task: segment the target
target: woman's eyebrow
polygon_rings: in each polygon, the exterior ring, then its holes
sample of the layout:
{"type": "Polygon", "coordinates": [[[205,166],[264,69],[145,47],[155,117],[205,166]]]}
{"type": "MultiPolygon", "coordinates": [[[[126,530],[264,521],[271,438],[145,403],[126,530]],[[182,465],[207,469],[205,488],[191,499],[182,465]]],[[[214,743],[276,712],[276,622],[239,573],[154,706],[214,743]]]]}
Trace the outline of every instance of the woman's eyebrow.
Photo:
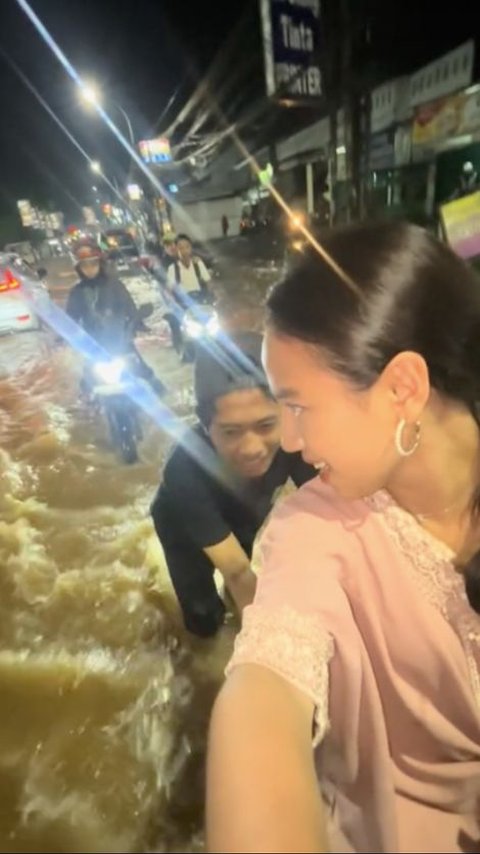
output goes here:
{"type": "Polygon", "coordinates": [[[279,390],[274,392],[275,397],[277,401],[288,399],[297,399],[299,395],[297,390],[290,388],[280,388],[279,390]]]}

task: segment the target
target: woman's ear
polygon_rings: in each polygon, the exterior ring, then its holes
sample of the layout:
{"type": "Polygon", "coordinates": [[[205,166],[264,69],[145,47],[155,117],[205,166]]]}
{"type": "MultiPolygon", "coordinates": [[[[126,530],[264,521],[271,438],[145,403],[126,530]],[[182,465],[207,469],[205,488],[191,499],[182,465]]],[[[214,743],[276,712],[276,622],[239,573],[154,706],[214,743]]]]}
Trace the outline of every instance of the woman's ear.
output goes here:
{"type": "Polygon", "coordinates": [[[404,351],[395,356],[388,364],[381,375],[381,382],[385,384],[386,389],[399,413],[399,417],[404,418],[409,422],[418,421],[430,395],[430,383],[428,367],[423,357],[414,351],[404,351]]]}

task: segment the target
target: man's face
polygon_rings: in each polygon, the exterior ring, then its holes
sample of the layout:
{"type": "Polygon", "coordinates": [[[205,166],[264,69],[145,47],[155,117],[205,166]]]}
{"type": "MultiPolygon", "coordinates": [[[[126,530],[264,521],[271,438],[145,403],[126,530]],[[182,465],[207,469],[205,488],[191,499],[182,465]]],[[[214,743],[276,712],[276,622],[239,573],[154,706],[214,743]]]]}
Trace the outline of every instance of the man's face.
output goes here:
{"type": "Polygon", "coordinates": [[[192,245],[189,240],[183,239],[178,241],[177,246],[178,254],[181,260],[185,263],[190,262],[192,255],[192,245]]]}
{"type": "Polygon", "coordinates": [[[210,427],[210,436],[217,452],[236,474],[247,479],[261,478],[269,469],[280,446],[279,406],[260,389],[246,389],[233,392],[216,400],[216,411],[210,427]]]}
{"type": "Polygon", "coordinates": [[[91,259],[83,260],[79,265],[80,270],[86,278],[91,279],[95,278],[98,274],[100,270],[100,263],[99,259],[93,258],[91,259]]]}

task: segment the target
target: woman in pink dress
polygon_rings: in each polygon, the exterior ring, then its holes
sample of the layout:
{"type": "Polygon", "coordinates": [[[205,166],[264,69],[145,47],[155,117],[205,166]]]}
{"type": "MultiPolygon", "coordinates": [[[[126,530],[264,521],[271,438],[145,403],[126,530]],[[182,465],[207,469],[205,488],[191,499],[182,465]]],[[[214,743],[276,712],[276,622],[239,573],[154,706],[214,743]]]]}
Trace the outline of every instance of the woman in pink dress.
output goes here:
{"type": "Polygon", "coordinates": [[[480,282],[462,261],[421,228],[394,223],[378,226],[361,225],[330,233],[324,245],[330,255],[330,264],[314,253],[269,296],[265,359],[272,387],[282,406],[283,446],[318,466],[319,477],[279,507],[263,536],[261,570],[255,603],[246,611],[227,679],[213,712],[208,769],[207,825],[211,852],[437,852],[480,851],[480,282]]]}

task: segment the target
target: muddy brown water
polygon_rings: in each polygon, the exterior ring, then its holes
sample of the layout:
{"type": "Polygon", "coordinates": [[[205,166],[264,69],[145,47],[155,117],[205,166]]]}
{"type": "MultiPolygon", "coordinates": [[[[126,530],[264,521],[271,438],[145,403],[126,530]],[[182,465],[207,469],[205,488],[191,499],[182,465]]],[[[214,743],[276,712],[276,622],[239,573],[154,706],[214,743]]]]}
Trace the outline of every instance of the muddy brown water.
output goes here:
{"type": "MultiPolygon", "coordinates": [[[[231,651],[236,627],[230,623],[213,642],[196,641],[185,633],[148,511],[171,440],[146,421],[140,463],[127,468],[112,453],[102,420],[83,406],[78,395],[79,370],[71,350],[52,348],[48,335],[0,338],[0,852],[193,852],[203,850],[204,755],[209,713],[231,651]]],[[[192,420],[192,371],[179,365],[177,357],[156,338],[144,342],[142,352],[172,391],[167,402],[184,421],[192,420]]],[[[231,329],[259,326],[252,310],[271,275],[269,270],[242,290],[249,295],[248,308],[228,307],[231,329]]],[[[141,294],[132,293],[138,302],[146,300],[145,287],[140,283],[141,294]]]]}
{"type": "MultiPolygon", "coordinates": [[[[116,462],[101,422],[78,403],[77,376],[66,352],[44,350],[23,361],[21,369],[0,383],[0,851],[29,852],[197,851],[202,847],[203,761],[208,714],[231,647],[233,630],[228,627],[217,641],[206,644],[193,642],[183,630],[161,552],[147,512],[170,441],[150,424],[142,448],[142,462],[129,468],[116,462]]],[[[163,354],[163,375],[177,392],[171,403],[184,418],[191,414],[178,389],[188,389],[190,377],[172,354],[163,354]]]]}

